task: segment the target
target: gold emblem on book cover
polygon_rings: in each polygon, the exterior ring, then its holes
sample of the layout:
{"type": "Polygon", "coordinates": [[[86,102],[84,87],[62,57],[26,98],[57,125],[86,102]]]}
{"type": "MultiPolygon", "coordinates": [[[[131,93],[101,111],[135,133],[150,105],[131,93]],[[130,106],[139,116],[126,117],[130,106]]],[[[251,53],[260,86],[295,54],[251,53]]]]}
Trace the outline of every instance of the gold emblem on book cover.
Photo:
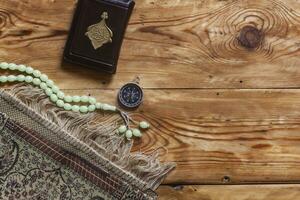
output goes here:
{"type": "Polygon", "coordinates": [[[85,34],[91,41],[92,44],[95,50],[101,47],[105,44],[110,42],[111,43],[112,41],[113,33],[106,23],[106,19],[108,19],[108,14],[107,12],[103,12],[101,16],[102,20],[99,23],[89,26],[86,33],[85,34]]]}

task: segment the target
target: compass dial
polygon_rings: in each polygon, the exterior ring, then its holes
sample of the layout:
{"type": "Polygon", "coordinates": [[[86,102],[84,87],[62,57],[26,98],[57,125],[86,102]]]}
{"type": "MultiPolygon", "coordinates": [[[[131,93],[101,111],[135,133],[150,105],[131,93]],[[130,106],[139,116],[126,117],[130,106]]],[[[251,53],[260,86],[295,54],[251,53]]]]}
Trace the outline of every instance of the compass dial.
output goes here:
{"type": "Polygon", "coordinates": [[[142,102],[143,98],[143,92],[141,88],[138,84],[134,83],[128,83],[122,87],[119,93],[119,102],[121,105],[122,106],[126,108],[135,108],[139,106],[142,102]]]}

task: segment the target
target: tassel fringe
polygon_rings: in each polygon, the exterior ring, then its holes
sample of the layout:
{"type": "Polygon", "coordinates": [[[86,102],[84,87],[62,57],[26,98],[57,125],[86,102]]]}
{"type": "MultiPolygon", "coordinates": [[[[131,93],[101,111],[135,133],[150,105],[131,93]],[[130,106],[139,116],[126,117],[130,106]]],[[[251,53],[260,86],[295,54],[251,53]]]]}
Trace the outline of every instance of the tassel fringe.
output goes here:
{"type": "Polygon", "coordinates": [[[19,84],[7,90],[9,94],[18,99],[37,113],[47,120],[52,122],[61,128],[65,132],[78,139],[92,148],[99,154],[107,159],[123,170],[145,183],[149,189],[155,190],[159,186],[170,171],[175,168],[175,163],[168,163],[162,164],[159,160],[159,151],[157,150],[150,155],[146,155],[140,152],[138,153],[131,153],[131,149],[134,142],[128,141],[123,137],[116,134],[116,130],[123,122],[122,117],[116,113],[106,113],[100,112],[89,114],[82,114],[64,110],[58,107],[51,102],[41,89],[22,84],[19,84]]]}

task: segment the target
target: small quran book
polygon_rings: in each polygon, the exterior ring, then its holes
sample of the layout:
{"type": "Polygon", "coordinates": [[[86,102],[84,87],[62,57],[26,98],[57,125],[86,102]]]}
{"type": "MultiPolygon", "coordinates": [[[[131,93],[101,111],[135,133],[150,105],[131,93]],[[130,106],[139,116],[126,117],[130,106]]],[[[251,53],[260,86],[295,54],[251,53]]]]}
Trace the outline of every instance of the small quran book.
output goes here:
{"type": "Polygon", "coordinates": [[[131,0],[79,0],[77,8],[75,12],[73,21],[64,52],[64,59],[69,62],[110,73],[115,73],[116,71],[119,55],[125,31],[135,3],[131,0]]]}

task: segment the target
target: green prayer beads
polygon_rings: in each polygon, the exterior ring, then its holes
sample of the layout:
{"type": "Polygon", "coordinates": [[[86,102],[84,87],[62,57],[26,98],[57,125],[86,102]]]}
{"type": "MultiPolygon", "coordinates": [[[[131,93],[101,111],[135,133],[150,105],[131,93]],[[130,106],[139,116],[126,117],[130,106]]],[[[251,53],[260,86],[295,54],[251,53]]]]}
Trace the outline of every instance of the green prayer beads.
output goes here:
{"type": "Polygon", "coordinates": [[[138,129],[134,129],[132,130],[133,136],[138,137],[142,137],[141,131],[138,129]]]}
{"type": "MultiPolygon", "coordinates": [[[[40,72],[40,71],[24,65],[18,65],[11,63],[2,62],[0,65],[0,69],[5,70],[18,71],[24,74],[16,75],[0,76],[0,83],[15,82],[25,82],[36,86],[42,89],[52,102],[61,108],[67,111],[86,113],[93,112],[97,110],[101,110],[115,112],[120,112],[121,116],[126,119],[126,125],[121,126],[116,130],[120,134],[124,134],[129,141],[133,137],[142,137],[142,132],[138,129],[131,129],[128,124],[131,119],[123,112],[119,110],[114,106],[108,104],[104,104],[97,101],[94,97],[84,96],[69,96],[64,94],[54,83],[47,75],[40,72]],[[72,103],[83,103],[89,105],[72,105],[72,103]]],[[[146,122],[141,122],[137,125],[142,129],[147,129],[151,126],[146,122]]]]}
{"type": "Polygon", "coordinates": [[[88,107],[86,106],[81,106],[80,108],[80,112],[85,113],[89,112],[88,111],[88,107]]]}
{"type": "Polygon", "coordinates": [[[150,124],[146,123],[148,122],[142,121],[144,122],[140,122],[139,126],[141,127],[139,128],[146,129],[150,128],[150,124]]]}
{"type": "Polygon", "coordinates": [[[64,102],[61,100],[57,100],[56,103],[58,107],[63,108],[64,106],[64,102]]]}
{"type": "Polygon", "coordinates": [[[72,108],[71,104],[67,103],[64,104],[64,108],[66,111],[70,111],[72,108]]]}
{"type": "Polygon", "coordinates": [[[125,134],[127,139],[131,139],[133,135],[132,130],[127,130],[125,134]]]}

